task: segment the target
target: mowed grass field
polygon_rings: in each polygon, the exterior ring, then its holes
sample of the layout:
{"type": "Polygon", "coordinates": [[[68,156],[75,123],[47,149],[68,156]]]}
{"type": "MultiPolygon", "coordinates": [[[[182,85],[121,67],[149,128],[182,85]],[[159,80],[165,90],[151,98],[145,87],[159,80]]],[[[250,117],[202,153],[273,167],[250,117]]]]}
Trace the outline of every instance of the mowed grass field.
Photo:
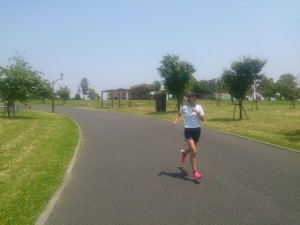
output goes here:
{"type": "Polygon", "coordinates": [[[0,118],[0,225],[33,225],[42,212],[52,196],[63,180],[65,172],[74,153],[79,137],[79,131],[77,125],[70,119],[60,115],[43,112],[27,111],[18,111],[15,119],[0,118]]]}
{"type": "MultiPolygon", "coordinates": [[[[255,106],[252,107],[252,101],[244,101],[244,107],[248,115],[249,119],[239,120],[238,109],[237,106],[235,120],[233,120],[234,105],[232,105],[230,101],[222,101],[219,108],[214,100],[199,100],[198,104],[202,105],[205,113],[205,121],[202,127],[245,137],[290,149],[300,152],[300,102],[296,105],[297,109],[290,109],[289,102],[281,101],[261,101],[259,104],[260,110],[255,110],[255,106]]],[[[150,116],[173,121],[177,112],[175,108],[176,101],[169,100],[171,101],[167,101],[167,112],[155,112],[155,101],[132,101],[132,108],[125,107],[129,103],[126,101],[121,101],[121,108],[118,107],[118,101],[114,101],[114,107],[111,107],[111,101],[105,101],[104,108],[99,107],[101,106],[93,106],[96,108],[102,110],[115,111],[150,116]]]]}

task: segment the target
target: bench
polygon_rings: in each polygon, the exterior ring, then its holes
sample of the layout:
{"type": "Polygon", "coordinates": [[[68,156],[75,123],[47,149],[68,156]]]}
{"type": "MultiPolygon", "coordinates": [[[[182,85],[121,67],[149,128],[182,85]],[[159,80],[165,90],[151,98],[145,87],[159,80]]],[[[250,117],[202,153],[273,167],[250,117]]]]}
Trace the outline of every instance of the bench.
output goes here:
{"type": "Polygon", "coordinates": [[[27,108],[31,110],[31,105],[17,105],[17,109],[18,111],[20,107],[21,108],[26,109],[27,108]]]}

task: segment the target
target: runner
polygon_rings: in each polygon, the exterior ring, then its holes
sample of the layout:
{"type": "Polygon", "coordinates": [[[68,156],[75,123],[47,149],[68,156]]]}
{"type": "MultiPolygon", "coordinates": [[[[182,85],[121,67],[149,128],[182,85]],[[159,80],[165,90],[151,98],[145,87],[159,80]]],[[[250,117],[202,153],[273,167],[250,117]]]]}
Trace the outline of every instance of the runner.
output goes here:
{"type": "Polygon", "coordinates": [[[181,156],[182,163],[185,163],[187,154],[190,154],[190,160],[193,172],[193,176],[197,179],[199,179],[203,176],[197,171],[196,162],[196,150],[198,142],[200,137],[201,131],[201,125],[200,121],[204,122],[204,114],[203,110],[201,106],[196,104],[198,96],[196,93],[190,92],[187,97],[188,103],[188,104],[182,107],[178,113],[173,123],[173,127],[177,122],[181,115],[183,115],[184,119],[184,125],[185,127],[184,132],[185,140],[188,144],[188,148],[185,150],[181,150],[182,158],[181,156]]]}

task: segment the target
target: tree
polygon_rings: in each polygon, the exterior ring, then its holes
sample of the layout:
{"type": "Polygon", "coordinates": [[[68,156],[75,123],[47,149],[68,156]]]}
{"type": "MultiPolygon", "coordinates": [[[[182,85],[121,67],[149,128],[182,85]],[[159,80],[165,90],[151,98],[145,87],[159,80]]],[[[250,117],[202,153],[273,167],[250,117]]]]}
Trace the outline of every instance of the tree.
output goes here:
{"type": "Polygon", "coordinates": [[[98,94],[94,89],[90,88],[88,90],[88,98],[91,100],[99,100],[100,98],[99,92],[98,94]]]}
{"type": "Polygon", "coordinates": [[[10,117],[15,115],[15,101],[19,101],[23,103],[27,101],[31,96],[36,96],[40,94],[44,82],[41,77],[42,73],[32,69],[28,62],[26,62],[23,56],[16,51],[16,56],[8,60],[12,60],[14,62],[10,66],[4,67],[0,67],[0,96],[2,101],[6,102],[8,115],[10,117]]]}
{"type": "Polygon", "coordinates": [[[207,81],[205,80],[198,80],[200,81],[195,80],[193,83],[193,86],[191,91],[199,94],[200,98],[203,98],[204,96],[212,94],[211,90],[207,81]]]}
{"type": "Polygon", "coordinates": [[[81,98],[80,94],[76,93],[75,96],[75,100],[81,100],[81,98]]]}
{"type": "Polygon", "coordinates": [[[275,84],[276,90],[280,95],[282,97],[286,100],[290,100],[291,102],[291,107],[292,105],[294,109],[295,107],[295,103],[297,98],[299,98],[299,84],[300,82],[298,81],[299,79],[292,74],[288,73],[281,75],[279,79],[275,84]]]}
{"type": "Polygon", "coordinates": [[[161,83],[158,81],[154,81],[152,85],[153,90],[157,93],[161,90],[161,83]]]}
{"type": "Polygon", "coordinates": [[[66,103],[66,100],[70,99],[70,92],[71,92],[69,88],[66,86],[64,87],[60,87],[60,88],[56,93],[56,95],[58,95],[62,101],[63,104],[66,103]]]}
{"type": "Polygon", "coordinates": [[[259,91],[259,86],[260,80],[262,75],[259,75],[253,82],[253,84],[249,90],[249,94],[252,99],[252,110],[253,108],[254,102],[256,106],[255,109],[258,110],[259,108],[259,100],[261,99],[259,91]]]}
{"type": "Polygon", "coordinates": [[[75,95],[75,100],[81,100],[81,92],[80,85],[77,90],[77,93],[75,95]]]}
{"type": "Polygon", "coordinates": [[[266,63],[268,61],[256,58],[252,59],[249,55],[248,57],[243,56],[239,61],[234,61],[231,65],[231,69],[225,69],[222,75],[225,83],[229,87],[229,92],[234,98],[238,100],[240,119],[243,119],[243,109],[245,113],[243,105],[243,100],[246,96],[247,93],[251,86],[258,77],[260,72],[266,63]]]}
{"type": "Polygon", "coordinates": [[[226,92],[227,90],[226,86],[223,79],[217,79],[215,84],[211,87],[212,90],[215,94],[215,96],[217,103],[218,108],[220,106],[220,102],[222,99],[222,94],[226,92]]]}
{"type": "Polygon", "coordinates": [[[275,84],[273,80],[273,78],[269,78],[264,75],[262,75],[259,80],[259,82],[257,92],[265,99],[272,99],[270,98],[275,97],[275,84]]]}
{"type": "Polygon", "coordinates": [[[88,94],[89,84],[89,83],[87,79],[88,78],[84,78],[82,79],[80,84],[82,93],[84,97],[85,100],[85,96],[88,94]]]}
{"type": "Polygon", "coordinates": [[[194,79],[193,74],[196,70],[192,64],[188,62],[179,60],[179,56],[166,54],[168,55],[164,56],[162,62],[161,60],[161,65],[158,69],[160,75],[163,80],[162,82],[166,90],[176,98],[177,102],[176,106],[179,112],[181,106],[183,105],[183,101],[184,97],[192,87],[192,80],[194,79]]]}
{"type": "Polygon", "coordinates": [[[52,92],[51,83],[47,80],[43,81],[45,82],[41,82],[41,86],[39,95],[38,98],[39,96],[42,100],[44,105],[45,102],[45,99],[48,98],[50,99],[51,97],[52,92]]]}

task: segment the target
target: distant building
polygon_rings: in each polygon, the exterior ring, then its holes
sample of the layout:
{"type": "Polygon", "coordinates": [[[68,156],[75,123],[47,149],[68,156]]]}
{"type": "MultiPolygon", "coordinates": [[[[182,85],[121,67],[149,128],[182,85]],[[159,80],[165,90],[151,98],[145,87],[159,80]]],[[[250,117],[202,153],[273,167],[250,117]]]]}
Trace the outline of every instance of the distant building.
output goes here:
{"type": "Polygon", "coordinates": [[[217,82],[218,78],[216,78],[214,79],[208,80],[207,82],[209,86],[215,85],[217,82]]]}
{"type": "Polygon", "coordinates": [[[107,90],[102,91],[102,100],[103,98],[103,94],[104,92],[108,94],[107,100],[143,100],[150,99],[151,97],[152,86],[147,84],[138,84],[140,85],[136,85],[129,87],[115,89],[107,90]]]}

